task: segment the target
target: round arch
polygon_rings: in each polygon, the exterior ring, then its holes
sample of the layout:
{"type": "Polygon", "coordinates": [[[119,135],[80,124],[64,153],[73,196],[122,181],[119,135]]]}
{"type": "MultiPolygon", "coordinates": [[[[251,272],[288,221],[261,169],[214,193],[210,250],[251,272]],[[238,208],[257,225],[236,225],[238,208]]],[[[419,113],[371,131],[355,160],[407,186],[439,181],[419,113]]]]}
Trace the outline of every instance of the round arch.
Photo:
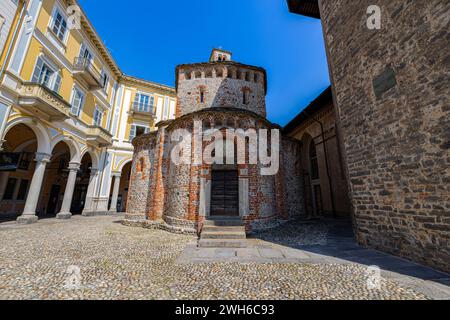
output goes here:
{"type": "Polygon", "coordinates": [[[313,140],[312,135],[308,132],[304,132],[300,140],[302,144],[301,151],[301,157],[302,163],[304,168],[309,170],[310,172],[309,155],[309,149],[310,145],[313,140]]]}
{"type": "Polygon", "coordinates": [[[99,157],[96,152],[95,152],[91,150],[90,151],[88,147],[86,147],[82,149],[80,153],[80,161],[82,160],[84,156],[88,153],[90,155],[92,162],[92,169],[98,169],[99,167],[99,157]]]}
{"type": "Polygon", "coordinates": [[[2,139],[5,139],[6,135],[11,129],[19,124],[25,125],[33,131],[36,136],[37,140],[37,152],[40,153],[51,154],[52,150],[52,146],[50,137],[47,130],[41,123],[34,119],[26,117],[19,117],[14,119],[7,123],[6,127],[3,134],[2,139]]]}
{"type": "Polygon", "coordinates": [[[58,144],[58,143],[63,142],[67,145],[70,151],[70,162],[77,162],[77,163],[81,162],[81,156],[80,150],[76,142],[69,138],[69,137],[62,135],[57,136],[52,142],[51,148],[53,152],[54,147],[58,144]]]}
{"type": "Polygon", "coordinates": [[[117,167],[117,170],[115,171],[122,172],[123,168],[129,163],[131,163],[133,159],[132,158],[129,158],[121,160],[121,163],[120,161],[117,167]]]}

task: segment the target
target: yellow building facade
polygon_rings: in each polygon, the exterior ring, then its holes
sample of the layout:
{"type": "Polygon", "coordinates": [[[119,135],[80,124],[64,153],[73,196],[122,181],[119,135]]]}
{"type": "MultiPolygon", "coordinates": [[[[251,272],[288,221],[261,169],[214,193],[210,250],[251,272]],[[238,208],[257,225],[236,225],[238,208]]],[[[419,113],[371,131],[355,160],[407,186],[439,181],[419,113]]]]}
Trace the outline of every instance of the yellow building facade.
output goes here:
{"type": "Polygon", "coordinates": [[[130,140],[139,135],[154,130],[157,122],[175,117],[176,96],[174,88],[126,75],[122,72],[76,1],[50,0],[5,0],[0,11],[7,13],[1,30],[0,83],[0,193],[0,218],[20,214],[18,221],[22,223],[34,222],[41,216],[55,215],[59,218],[69,218],[75,213],[91,215],[124,210],[126,205],[128,179],[133,150],[130,140]]]}

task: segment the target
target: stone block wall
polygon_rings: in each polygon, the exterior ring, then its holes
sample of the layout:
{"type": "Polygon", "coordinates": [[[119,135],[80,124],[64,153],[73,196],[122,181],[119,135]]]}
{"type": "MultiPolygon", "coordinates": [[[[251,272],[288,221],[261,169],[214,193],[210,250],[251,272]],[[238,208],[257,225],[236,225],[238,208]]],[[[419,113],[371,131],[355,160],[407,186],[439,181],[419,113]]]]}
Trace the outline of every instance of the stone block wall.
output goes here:
{"type": "Polygon", "coordinates": [[[178,69],[178,83],[177,94],[179,108],[177,116],[181,116],[190,113],[203,109],[222,107],[230,107],[239,108],[254,112],[264,117],[266,116],[265,99],[265,77],[263,72],[249,68],[239,67],[234,65],[218,64],[203,64],[196,66],[183,67],[178,69]],[[248,92],[248,101],[244,104],[243,96],[246,89],[248,92]],[[201,100],[201,95],[203,95],[203,103],[201,100]]]}
{"type": "Polygon", "coordinates": [[[149,207],[152,199],[150,190],[154,189],[154,179],[153,179],[157,154],[156,150],[157,142],[157,133],[152,133],[138,139],[134,140],[134,152],[132,165],[131,169],[129,190],[127,204],[127,214],[129,219],[145,219],[149,207]]]}
{"type": "Polygon", "coordinates": [[[291,137],[301,142],[301,145],[298,158],[299,164],[306,178],[302,194],[305,198],[305,209],[309,215],[313,215],[314,212],[312,191],[313,187],[310,177],[312,176],[310,148],[312,143],[314,143],[316,152],[318,169],[318,182],[321,192],[321,207],[325,216],[333,216],[333,204],[331,196],[333,194],[335,213],[337,217],[349,217],[351,210],[348,193],[348,184],[346,178],[344,166],[339,146],[336,128],[336,119],[332,99],[330,93],[330,101],[325,103],[324,105],[312,114],[307,117],[287,134],[291,137]],[[331,189],[327,169],[328,164],[331,185],[331,189]],[[322,129],[325,140],[325,146],[323,142],[322,129]],[[325,149],[327,155],[325,158],[325,149]]]}
{"type": "Polygon", "coordinates": [[[448,52],[449,24],[448,2],[439,0],[419,1],[378,1],[381,11],[381,30],[369,30],[366,25],[368,6],[378,3],[370,0],[338,0],[332,1],[320,0],[321,14],[336,102],[336,109],[339,127],[343,141],[344,158],[347,164],[351,200],[354,212],[354,225],[357,239],[360,243],[436,267],[450,272],[450,92],[450,56],[448,52]]]}
{"type": "Polygon", "coordinates": [[[287,138],[283,138],[282,143],[282,150],[281,154],[282,156],[280,166],[283,171],[283,178],[286,209],[286,215],[290,218],[298,218],[305,215],[304,204],[304,198],[303,181],[299,141],[287,138]]]}
{"type": "MultiPolygon", "coordinates": [[[[234,165],[220,164],[205,164],[200,165],[176,164],[171,159],[172,149],[179,143],[171,140],[172,133],[178,129],[184,129],[192,133],[195,119],[204,125],[204,130],[214,127],[220,129],[226,139],[226,128],[256,129],[261,128],[269,129],[278,128],[263,118],[251,112],[237,109],[223,109],[223,111],[215,110],[206,110],[190,114],[160,126],[157,132],[143,135],[133,140],[135,150],[133,162],[126,221],[137,220],[159,222],[158,226],[165,226],[171,231],[192,233],[200,229],[209,209],[204,210],[200,207],[209,207],[209,201],[201,205],[200,201],[208,201],[206,196],[201,197],[201,183],[211,186],[212,170],[238,170],[240,204],[239,211],[249,231],[269,228],[278,225],[280,219],[286,219],[299,216],[303,213],[301,189],[302,181],[295,164],[298,154],[297,141],[289,139],[282,139],[280,147],[280,170],[276,175],[261,176],[262,164],[238,164],[234,165]]],[[[185,143],[185,150],[191,149],[191,161],[194,162],[194,138],[190,141],[183,139],[181,143],[185,143]]],[[[204,141],[202,147],[202,153],[211,142],[204,141]]],[[[248,144],[246,144],[246,160],[249,161],[248,144]]],[[[150,226],[157,226],[153,222],[150,226]]]]}

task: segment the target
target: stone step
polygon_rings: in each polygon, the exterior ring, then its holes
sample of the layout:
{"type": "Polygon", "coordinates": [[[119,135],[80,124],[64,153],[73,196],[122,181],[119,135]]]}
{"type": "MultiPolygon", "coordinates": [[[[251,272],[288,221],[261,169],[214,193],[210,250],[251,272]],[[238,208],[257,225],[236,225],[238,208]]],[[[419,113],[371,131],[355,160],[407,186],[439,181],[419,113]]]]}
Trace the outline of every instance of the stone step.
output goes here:
{"type": "Polygon", "coordinates": [[[220,226],[208,225],[204,225],[202,229],[202,232],[219,232],[221,231],[226,232],[230,231],[237,232],[241,232],[239,231],[245,232],[245,227],[243,226],[220,226]]]}
{"type": "Polygon", "coordinates": [[[233,217],[234,218],[208,218],[208,219],[204,221],[204,225],[209,226],[243,226],[244,224],[241,218],[237,218],[233,217]]]}
{"type": "Polygon", "coordinates": [[[246,240],[236,239],[200,239],[198,245],[199,247],[208,248],[243,248],[247,247],[247,242],[246,240]]]}
{"type": "Polygon", "coordinates": [[[207,231],[203,230],[201,234],[201,239],[246,239],[246,235],[245,231],[207,231]]]}

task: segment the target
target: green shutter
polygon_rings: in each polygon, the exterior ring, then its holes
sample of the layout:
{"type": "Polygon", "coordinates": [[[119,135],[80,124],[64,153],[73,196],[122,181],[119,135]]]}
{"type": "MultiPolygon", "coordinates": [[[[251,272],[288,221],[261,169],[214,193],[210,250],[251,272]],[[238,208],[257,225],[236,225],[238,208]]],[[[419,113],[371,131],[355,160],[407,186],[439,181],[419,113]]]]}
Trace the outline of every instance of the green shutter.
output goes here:
{"type": "Polygon", "coordinates": [[[134,110],[138,111],[139,109],[139,104],[140,94],[138,93],[136,93],[133,106],[133,110],[134,110]]]}
{"type": "Polygon", "coordinates": [[[131,125],[130,136],[130,140],[132,140],[136,135],[136,127],[135,125],[131,125]]]}
{"type": "Polygon", "coordinates": [[[34,71],[33,75],[32,76],[31,82],[35,83],[39,83],[39,79],[43,65],[44,63],[42,58],[40,57],[38,57],[34,71]]]}
{"type": "Polygon", "coordinates": [[[53,90],[54,92],[59,93],[61,85],[61,80],[62,82],[61,75],[58,73],[55,74],[56,79],[55,77],[55,82],[53,90]]]}

